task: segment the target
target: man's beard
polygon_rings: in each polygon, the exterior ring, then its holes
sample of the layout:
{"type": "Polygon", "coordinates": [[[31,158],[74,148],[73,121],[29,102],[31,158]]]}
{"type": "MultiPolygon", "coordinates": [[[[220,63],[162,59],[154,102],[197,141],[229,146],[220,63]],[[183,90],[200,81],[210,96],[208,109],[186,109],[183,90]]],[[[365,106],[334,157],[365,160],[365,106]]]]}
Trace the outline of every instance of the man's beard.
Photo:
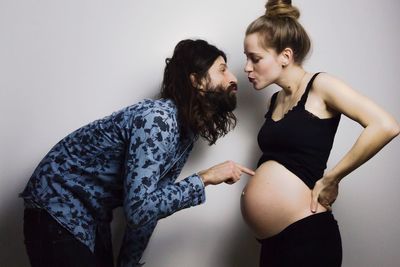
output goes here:
{"type": "Polygon", "coordinates": [[[217,86],[213,88],[209,88],[205,93],[204,91],[198,96],[202,107],[202,121],[199,133],[202,137],[209,141],[210,145],[214,144],[219,137],[226,135],[229,131],[235,127],[236,123],[236,118],[232,111],[236,108],[236,94],[237,84],[230,84],[226,89],[221,86],[217,86]]]}
{"type": "Polygon", "coordinates": [[[209,107],[217,113],[221,115],[231,112],[236,108],[237,102],[236,97],[237,85],[232,82],[226,89],[221,85],[208,89],[204,94],[204,101],[206,101],[209,107]]]}

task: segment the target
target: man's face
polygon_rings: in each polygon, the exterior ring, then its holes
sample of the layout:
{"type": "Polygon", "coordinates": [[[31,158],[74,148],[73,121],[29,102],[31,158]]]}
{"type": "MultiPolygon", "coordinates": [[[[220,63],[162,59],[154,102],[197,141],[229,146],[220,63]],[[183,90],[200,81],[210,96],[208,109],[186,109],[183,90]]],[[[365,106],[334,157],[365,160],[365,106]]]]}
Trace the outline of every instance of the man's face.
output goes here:
{"type": "MultiPolygon", "coordinates": [[[[209,79],[208,88],[206,89],[213,89],[211,88],[221,87],[225,89],[225,90],[232,84],[237,84],[237,78],[230,72],[226,63],[223,57],[219,56],[214,62],[213,64],[208,71],[208,75],[209,79]]],[[[237,89],[238,88],[236,88],[235,93],[237,89]]]]}
{"type": "Polygon", "coordinates": [[[230,112],[236,108],[237,79],[229,70],[227,65],[223,57],[219,56],[214,62],[208,71],[208,76],[206,84],[205,96],[213,103],[217,105],[221,112],[230,112]]]}

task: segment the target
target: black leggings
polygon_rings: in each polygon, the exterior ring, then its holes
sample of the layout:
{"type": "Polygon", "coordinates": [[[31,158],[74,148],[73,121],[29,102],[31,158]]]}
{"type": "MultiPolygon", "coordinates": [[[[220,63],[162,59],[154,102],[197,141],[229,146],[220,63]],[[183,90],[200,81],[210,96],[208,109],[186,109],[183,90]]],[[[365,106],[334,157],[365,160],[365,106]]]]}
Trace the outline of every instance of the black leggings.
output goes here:
{"type": "Polygon", "coordinates": [[[259,240],[261,244],[260,267],[337,267],[341,266],[342,258],[342,249],[340,233],[337,222],[331,212],[323,212],[302,219],[290,225],[278,234],[267,239],[259,240]]]}

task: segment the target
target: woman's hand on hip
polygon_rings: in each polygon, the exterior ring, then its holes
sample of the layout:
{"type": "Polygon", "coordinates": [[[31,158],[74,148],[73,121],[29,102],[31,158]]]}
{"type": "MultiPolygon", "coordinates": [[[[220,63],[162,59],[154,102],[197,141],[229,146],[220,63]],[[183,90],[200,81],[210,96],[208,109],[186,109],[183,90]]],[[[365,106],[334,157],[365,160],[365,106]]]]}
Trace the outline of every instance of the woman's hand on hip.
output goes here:
{"type": "Polygon", "coordinates": [[[324,176],[324,177],[317,181],[315,184],[314,188],[311,193],[312,194],[311,207],[311,212],[315,213],[316,211],[317,213],[318,202],[323,206],[329,210],[332,210],[332,205],[335,201],[338,195],[338,182],[334,179],[324,176]]]}

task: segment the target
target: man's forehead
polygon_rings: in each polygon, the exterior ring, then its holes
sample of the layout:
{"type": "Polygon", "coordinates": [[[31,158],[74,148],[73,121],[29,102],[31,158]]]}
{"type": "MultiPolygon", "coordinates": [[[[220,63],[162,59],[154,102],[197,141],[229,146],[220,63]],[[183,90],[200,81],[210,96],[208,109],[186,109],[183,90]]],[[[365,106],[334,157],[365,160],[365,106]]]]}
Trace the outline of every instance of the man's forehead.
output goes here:
{"type": "Polygon", "coordinates": [[[222,56],[219,56],[214,62],[212,66],[212,67],[227,66],[227,64],[225,60],[222,56]]]}

